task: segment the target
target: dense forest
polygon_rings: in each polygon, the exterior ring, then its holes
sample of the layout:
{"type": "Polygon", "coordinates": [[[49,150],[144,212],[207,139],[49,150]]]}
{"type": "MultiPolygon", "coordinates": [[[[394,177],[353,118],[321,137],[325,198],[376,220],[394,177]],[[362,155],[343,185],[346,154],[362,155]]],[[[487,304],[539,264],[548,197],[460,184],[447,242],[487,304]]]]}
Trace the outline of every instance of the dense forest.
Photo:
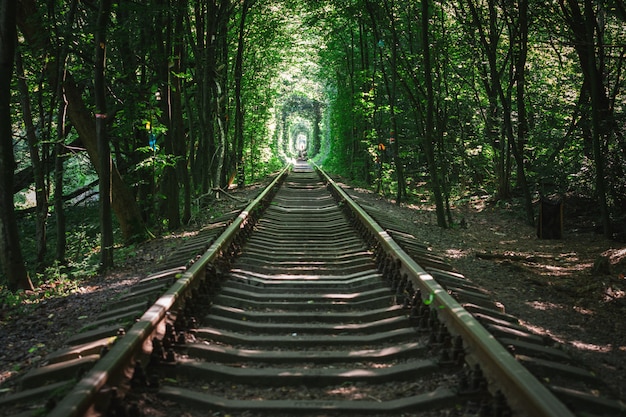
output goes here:
{"type": "Polygon", "coordinates": [[[461,0],[445,1],[355,0],[45,0],[0,0],[0,240],[1,286],[10,291],[33,288],[51,272],[76,268],[104,271],[114,265],[116,252],[153,236],[190,224],[231,186],[245,187],[298,157],[308,157],[333,172],[403,203],[426,195],[436,209],[438,226],[453,227],[452,204],[475,193],[491,195],[496,202],[516,198],[527,223],[534,224],[538,197],[567,193],[587,199],[597,216],[598,229],[608,238],[617,238],[626,221],[626,113],[623,74],[626,61],[626,5],[623,0],[461,0]]]}

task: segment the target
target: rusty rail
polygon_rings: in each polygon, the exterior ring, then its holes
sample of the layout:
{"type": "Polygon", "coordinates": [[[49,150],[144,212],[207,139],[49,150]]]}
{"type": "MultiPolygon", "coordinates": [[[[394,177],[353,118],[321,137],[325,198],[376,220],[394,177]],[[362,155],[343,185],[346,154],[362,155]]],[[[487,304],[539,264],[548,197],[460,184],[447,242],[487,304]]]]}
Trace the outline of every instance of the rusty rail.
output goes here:
{"type": "Polygon", "coordinates": [[[56,406],[47,416],[52,417],[75,417],[84,415],[92,404],[96,395],[107,383],[126,371],[133,358],[145,350],[152,349],[145,345],[150,335],[157,331],[159,325],[170,310],[183,300],[190,289],[197,285],[204,278],[207,265],[218,257],[222,250],[227,247],[245,224],[250,215],[261,207],[261,205],[280,184],[291,166],[287,165],[272,182],[256,199],[251,202],[219,238],[213,243],[203,256],[186,271],[182,275],[146,312],[129,330],[126,335],[120,338],[106,355],[101,358],[95,365],[56,406]]]}
{"type": "Polygon", "coordinates": [[[410,257],[372,217],[349,197],[345,191],[340,187],[322,170],[316,166],[320,174],[337,195],[361,221],[384,248],[387,253],[401,262],[403,272],[409,276],[415,288],[420,288],[422,296],[431,298],[428,303],[438,306],[438,315],[451,330],[462,336],[469,354],[474,356],[487,377],[498,381],[498,387],[504,394],[513,410],[526,412],[530,410],[530,415],[534,417],[566,417],[574,415],[551,391],[524,367],[461,305],[428,273],[410,257]]]}

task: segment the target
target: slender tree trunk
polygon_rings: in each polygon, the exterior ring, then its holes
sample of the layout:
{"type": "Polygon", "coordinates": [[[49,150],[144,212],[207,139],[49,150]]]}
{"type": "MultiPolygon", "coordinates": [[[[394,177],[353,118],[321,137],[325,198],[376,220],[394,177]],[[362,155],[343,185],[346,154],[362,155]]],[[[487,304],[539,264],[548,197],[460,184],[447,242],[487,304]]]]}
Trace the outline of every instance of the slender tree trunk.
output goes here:
{"type": "Polygon", "coordinates": [[[179,184],[182,184],[183,192],[183,211],[181,221],[186,224],[191,219],[191,187],[188,168],[186,139],[184,130],[183,109],[183,101],[182,96],[183,84],[179,75],[183,72],[184,42],[183,22],[188,2],[184,0],[179,2],[177,15],[174,24],[174,38],[173,53],[174,65],[173,69],[174,77],[172,81],[173,89],[171,93],[172,125],[174,136],[174,150],[176,158],[176,172],[179,184]]]}
{"type": "Polygon", "coordinates": [[[604,170],[605,166],[604,158],[603,143],[611,134],[611,125],[608,121],[611,117],[611,111],[602,76],[604,69],[602,65],[602,60],[597,58],[604,56],[603,35],[594,8],[596,3],[591,0],[584,0],[582,11],[577,0],[560,0],[560,5],[575,40],[574,46],[579,57],[583,74],[591,99],[591,125],[592,147],[596,172],[596,190],[604,234],[608,237],[611,235],[611,224],[607,198],[607,188],[604,170]]]}
{"type": "Polygon", "coordinates": [[[223,66],[222,73],[215,75],[213,81],[213,98],[215,106],[215,121],[217,130],[216,135],[214,164],[214,179],[213,186],[220,187],[226,184],[227,176],[225,170],[229,168],[228,140],[228,112],[226,106],[228,94],[226,80],[228,79],[227,72],[229,58],[228,53],[228,13],[225,11],[230,10],[230,0],[221,0],[219,10],[222,15],[220,19],[216,21],[217,31],[219,34],[219,42],[215,42],[215,47],[221,52],[215,56],[215,65],[223,66]]]}
{"type": "Polygon", "coordinates": [[[214,165],[214,157],[216,153],[216,137],[213,119],[215,115],[215,110],[213,104],[213,87],[209,68],[215,69],[215,55],[214,46],[206,46],[203,51],[203,55],[204,75],[199,84],[202,93],[200,97],[200,111],[199,119],[203,133],[199,140],[196,162],[198,169],[199,182],[202,194],[206,194],[213,185],[214,176],[213,171],[214,165]]]}
{"type": "Polygon", "coordinates": [[[172,48],[173,14],[170,10],[171,4],[166,0],[161,0],[157,3],[163,14],[157,18],[157,22],[162,22],[161,27],[156,29],[155,36],[158,50],[157,65],[159,66],[158,77],[166,87],[165,98],[162,102],[165,120],[168,130],[164,139],[164,150],[169,163],[163,168],[162,191],[165,198],[160,206],[162,213],[168,221],[167,225],[169,231],[179,229],[181,222],[180,218],[179,187],[177,179],[176,161],[177,157],[176,152],[177,130],[174,124],[175,113],[174,100],[176,93],[173,83],[175,82],[173,72],[176,64],[172,58],[172,48]],[[162,37],[165,32],[165,38],[162,37]]]}
{"type": "MultiPolygon", "coordinates": [[[[448,142],[452,142],[445,133],[448,131],[448,122],[449,118],[450,104],[446,99],[442,101],[437,112],[436,123],[436,127],[438,148],[437,157],[439,161],[439,166],[447,167],[452,165],[451,154],[453,153],[448,150],[448,142]]],[[[450,97],[451,93],[449,83],[450,76],[449,71],[451,58],[450,55],[449,43],[443,42],[442,50],[437,53],[442,58],[437,61],[436,72],[439,74],[436,90],[440,91],[445,97],[450,97]]],[[[441,185],[443,193],[447,222],[448,227],[454,224],[450,201],[451,187],[450,181],[451,173],[446,170],[439,170],[442,180],[441,185]]],[[[447,30],[446,13],[442,7],[440,10],[441,15],[439,21],[441,33],[440,36],[442,40],[448,37],[447,30]]]]}
{"type": "Polygon", "coordinates": [[[235,142],[235,162],[237,173],[237,180],[239,188],[245,186],[245,171],[243,161],[244,137],[243,131],[244,127],[244,113],[242,97],[243,58],[245,43],[245,27],[246,19],[250,5],[250,0],[243,0],[240,23],[239,27],[238,44],[234,70],[235,88],[234,94],[236,103],[235,114],[234,138],[235,142]]]}
{"type": "MultiPolygon", "coordinates": [[[[512,106],[510,97],[505,97],[501,87],[499,87],[503,111],[504,121],[506,136],[511,145],[510,148],[513,154],[516,163],[517,179],[518,185],[521,189],[524,197],[524,205],[526,210],[527,222],[530,225],[534,225],[534,214],[532,206],[532,199],[525,175],[523,153],[514,136],[512,116],[511,110],[512,106]]],[[[505,169],[508,173],[509,168],[505,169]]]]}
{"type": "MultiPolygon", "coordinates": [[[[521,188],[524,198],[524,203],[528,225],[534,225],[534,215],[530,191],[527,183],[524,165],[524,149],[526,126],[526,117],[524,97],[525,81],[525,73],[527,38],[527,0],[520,0],[518,7],[518,18],[516,22],[514,18],[509,22],[509,36],[512,41],[511,49],[513,57],[509,67],[508,87],[505,91],[497,71],[495,59],[491,59],[490,64],[493,84],[496,88],[501,103],[505,135],[510,145],[507,149],[511,150],[516,161],[517,185],[521,188]],[[517,96],[518,120],[517,139],[514,132],[512,93],[513,83],[517,85],[517,96]]],[[[510,172],[508,159],[506,173],[510,172]]],[[[514,10],[510,10],[510,15],[514,15],[514,10]]],[[[489,29],[494,31],[494,26],[489,29]]]]}
{"type": "Polygon", "coordinates": [[[515,71],[517,90],[517,103],[518,123],[517,136],[514,155],[516,159],[519,185],[523,192],[527,221],[529,225],[534,225],[534,212],[532,202],[532,198],[526,177],[524,163],[524,152],[526,141],[526,137],[528,130],[528,121],[527,117],[525,96],[526,82],[526,63],[528,51],[528,0],[519,0],[518,8],[519,18],[518,23],[519,27],[518,40],[518,48],[515,71]]]}
{"type": "Polygon", "coordinates": [[[56,222],[56,244],[55,257],[57,262],[62,265],[66,263],[66,220],[63,196],[64,160],[63,144],[65,132],[65,121],[67,106],[67,102],[65,101],[64,94],[61,94],[58,113],[57,126],[57,140],[55,144],[53,155],[54,161],[54,206],[56,222]]]}
{"type": "Polygon", "coordinates": [[[37,270],[43,270],[47,243],[46,232],[46,223],[48,211],[48,197],[47,188],[45,182],[45,174],[43,168],[39,150],[39,141],[37,137],[32,117],[30,94],[28,88],[26,81],[21,52],[16,53],[16,71],[18,79],[18,89],[20,93],[20,98],[23,117],[29,149],[35,184],[36,207],[35,224],[36,252],[37,270]]]}
{"type": "MultiPolygon", "coordinates": [[[[596,190],[598,197],[603,228],[603,232],[606,237],[611,237],[611,223],[607,200],[607,189],[604,169],[605,167],[603,147],[602,143],[609,134],[607,119],[610,112],[602,78],[603,70],[598,68],[595,48],[586,47],[587,56],[586,63],[582,60],[582,65],[588,65],[587,75],[588,73],[592,106],[592,128],[593,150],[596,172],[596,190]]],[[[586,28],[589,40],[593,46],[595,41],[596,16],[594,9],[595,2],[588,0],[584,0],[584,12],[586,28]]],[[[600,57],[603,53],[602,36],[599,34],[600,41],[598,44],[600,57]]]]}
{"type": "MultiPolygon", "coordinates": [[[[391,45],[391,66],[392,70],[391,81],[391,85],[387,84],[387,92],[389,96],[390,110],[391,128],[390,137],[394,139],[390,143],[395,166],[397,181],[397,189],[396,204],[401,204],[406,198],[406,182],[404,174],[404,169],[400,154],[399,138],[395,105],[396,100],[397,80],[398,76],[397,68],[399,40],[397,34],[393,9],[394,7],[392,3],[387,11],[389,16],[391,16],[391,23],[393,38],[393,45],[391,45]]],[[[384,72],[384,64],[382,67],[384,72]]]]}
{"type": "Polygon", "coordinates": [[[217,136],[218,140],[216,146],[216,164],[214,173],[215,177],[213,183],[215,187],[222,187],[222,172],[224,165],[226,153],[227,140],[226,137],[226,122],[221,103],[224,99],[222,88],[218,80],[214,80],[215,88],[214,92],[216,104],[216,120],[218,129],[217,136]]]}
{"type": "MultiPolygon", "coordinates": [[[[398,63],[398,49],[399,41],[395,21],[394,2],[384,1],[385,11],[391,22],[390,24],[392,39],[390,47],[391,52],[391,56],[389,60],[391,75],[388,75],[383,59],[383,51],[380,55],[381,71],[383,75],[385,87],[388,98],[390,121],[390,138],[389,148],[391,151],[394,164],[397,182],[397,188],[396,203],[401,204],[406,198],[406,182],[402,160],[400,157],[399,134],[396,113],[396,102],[398,71],[397,67],[398,63]]],[[[378,26],[374,4],[371,2],[367,2],[367,7],[374,30],[375,35],[377,39],[382,39],[383,37],[378,26]]],[[[378,187],[380,190],[381,180],[380,176],[381,172],[379,169],[379,183],[378,187]]],[[[380,163],[383,164],[382,157],[380,163]]]]}
{"type": "Polygon", "coordinates": [[[195,51],[198,73],[202,75],[197,83],[198,93],[195,98],[198,108],[198,120],[200,132],[197,149],[195,153],[194,163],[191,167],[196,188],[200,188],[201,194],[206,194],[212,184],[211,168],[212,164],[211,156],[214,155],[214,133],[212,119],[213,112],[211,102],[212,90],[210,80],[210,68],[214,69],[215,52],[213,35],[215,28],[215,22],[217,15],[213,9],[209,9],[205,1],[197,2],[194,12],[195,16],[196,47],[195,51]]]}
{"type": "MultiPolygon", "coordinates": [[[[355,80],[356,78],[354,63],[354,52],[355,48],[354,41],[354,36],[352,28],[350,28],[350,45],[346,46],[346,67],[349,80],[350,90],[350,105],[353,110],[357,107],[356,94],[357,89],[355,80]]],[[[354,117],[351,118],[350,132],[348,133],[349,139],[349,158],[348,162],[350,169],[351,180],[358,176],[356,170],[356,156],[358,152],[359,145],[358,132],[358,125],[360,125],[357,115],[353,112],[354,117]]]]}
{"type": "Polygon", "coordinates": [[[96,126],[97,146],[99,158],[99,190],[101,234],[100,265],[101,270],[105,271],[113,266],[113,248],[114,242],[113,233],[111,203],[111,156],[107,132],[107,115],[105,78],[106,52],[106,34],[112,0],[101,0],[96,24],[95,41],[95,76],[94,80],[96,108],[96,126]]]}
{"type": "Polygon", "coordinates": [[[444,203],[440,184],[439,173],[436,165],[434,147],[434,139],[435,135],[434,126],[434,111],[435,103],[433,87],[431,58],[430,53],[429,28],[429,9],[430,5],[428,0],[422,0],[422,39],[425,81],[426,85],[427,98],[426,121],[424,143],[425,152],[427,157],[435,201],[438,226],[445,228],[447,227],[444,203]]]}
{"type": "Polygon", "coordinates": [[[13,192],[13,184],[14,172],[16,165],[13,152],[13,142],[11,116],[11,82],[13,71],[16,42],[16,3],[12,0],[0,0],[0,261],[6,274],[8,288],[13,291],[20,289],[33,289],[22,255],[14,209],[13,192]]]}
{"type": "MultiPolygon", "coordinates": [[[[56,223],[56,238],[55,259],[59,264],[64,265],[67,263],[66,256],[66,248],[67,244],[66,235],[66,220],[63,193],[64,171],[64,160],[65,156],[64,147],[65,135],[66,137],[65,127],[68,104],[65,94],[66,64],[67,56],[69,45],[69,36],[65,35],[66,41],[64,42],[57,61],[57,96],[59,101],[57,113],[57,125],[56,140],[53,152],[54,166],[54,208],[56,223]]],[[[72,0],[67,18],[66,34],[71,33],[77,9],[78,0],[72,0]]]]}
{"type": "MultiPolygon", "coordinates": [[[[500,115],[500,108],[498,104],[500,86],[500,73],[498,67],[498,45],[500,33],[497,23],[498,19],[495,0],[488,0],[488,22],[484,23],[474,0],[467,1],[473,23],[478,33],[480,45],[484,54],[481,70],[482,81],[489,101],[485,124],[486,135],[495,152],[494,160],[496,177],[496,184],[497,188],[496,195],[498,199],[505,199],[510,197],[510,175],[508,166],[509,150],[507,136],[502,134],[500,115]]],[[[470,37],[474,39],[473,32],[470,37]]]]}

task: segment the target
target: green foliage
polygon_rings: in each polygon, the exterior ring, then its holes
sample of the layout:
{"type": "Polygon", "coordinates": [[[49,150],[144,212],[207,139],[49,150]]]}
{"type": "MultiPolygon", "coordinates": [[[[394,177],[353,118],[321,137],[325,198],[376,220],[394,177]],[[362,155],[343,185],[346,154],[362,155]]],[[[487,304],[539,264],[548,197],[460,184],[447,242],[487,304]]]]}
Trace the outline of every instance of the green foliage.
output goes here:
{"type": "MultiPolygon", "coordinates": [[[[429,47],[432,57],[434,131],[426,132],[427,97],[420,2],[329,1],[291,1],[253,2],[245,23],[241,97],[235,97],[233,63],[237,52],[241,2],[221,11],[221,2],[189,2],[182,6],[147,2],[119,2],[112,13],[107,54],[108,131],[114,161],[152,227],[159,229],[170,224],[156,208],[166,194],[163,178],[170,168],[176,168],[181,198],[187,190],[191,201],[227,184],[242,159],[246,183],[252,183],[298,155],[297,140],[305,136],[307,156],[351,180],[375,190],[380,171],[381,191],[390,196],[405,186],[416,199],[426,201],[435,178],[441,182],[445,196],[462,199],[477,193],[497,195],[503,183],[518,194],[520,182],[512,149],[514,138],[518,143],[530,192],[573,191],[594,197],[597,189],[596,163],[591,144],[592,133],[590,96],[573,34],[557,4],[531,6],[524,103],[518,95],[514,59],[519,56],[520,2],[436,1],[429,3],[429,47]],[[244,113],[242,155],[235,141],[234,110],[239,100],[244,113]],[[393,129],[399,155],[376,153],[379,142],[387,145],[393,129]],[[527,111],[528,127],[521,126],[518,103],[527,111]],[[507,110],[512,118],[511,135],[503,127],[507,110]],[[405,184],[400,184],[399,167],[405,171],[405,184]],[[183,178],[182,172],[190,173],[189,190],[183,178]],[[181,101],[179,109],[172,107],[177,93],[181,101]],[[151,135],[157,138],[156,149],[150,146],[151,135]],[[487,35],[488,46],[481,41],[481,31],[487,35]],[[496,30],[488,34],[490,20],[496,30]]],[[[73,22],[66,3],[52,2],[33,16],[41,19],[42,38],[50,39],[48,59],[26,42],[20,42],[42,160],[51,161],[59,125],[57,89],[42,75],[54,56],[68,52],[66,69],[78,88],[87,112],[93,112],[93,66],[88,64],[93,51],[94,7],[79,1],[73,22]]],[[[622,136],[626,122],[622,70],[625,58],[611,46],[624,44],[623,17],[609,8],[597,25],[595,54],[603,66],[603,90],[609,95],[610,127],[602,139],[603,164],[613,218],[621,217],[626,206],[625,142],[622,136]]],[[[93,206],[78,213],[68,202],[68,268],[83,267],[92,274],[98,245],[98,217],[93,206]]],[[[85,154],[72,123],[68,123],[63,141],[65,152],[64,196],[98,179],[90,157],[85,154]]],[[[18,97],[14,93],[13,111],[17,171],[31,165],[18,97]]],[[[24,252],[30,266],[35,258],[32,221],[21,222],[24,252]]],[[[27,208],[35,204],[32,189],[15,194],[16,207],[27,208]]],[[[55,242],[53,215],[48,221],[49,247],[55,242]]],[[[53,264],[52,254],[47,254],[46,265],[53,264]]],[[[37,284],[47,280],[33,275],[37,284]]]]}
{"type": "Polygon", "coordinates": [[[79,153],[66,160],[65,164],[64,187],[63,194],[66,195],[89,184],[98,179],[98,176],[92,164],[85,153],[79,153]]]}
{"type": "MultiPolygon", "coordinates": [[[[0,285],[0,305],[6,313],[5,319],[9,321],[12,315],[27,315],[49,299],[68,296],[76,293],[80,291],[80,281],[70,273],[70,268],[58,265],[49,268],[43,273],[37,275],[37,279],[33,281],[37,283],[35,291],[26,291],[12,292],[0,285]]],[[[31,353],[45,346],[36,345],[31,348],[30,353],[31,353]]]]}

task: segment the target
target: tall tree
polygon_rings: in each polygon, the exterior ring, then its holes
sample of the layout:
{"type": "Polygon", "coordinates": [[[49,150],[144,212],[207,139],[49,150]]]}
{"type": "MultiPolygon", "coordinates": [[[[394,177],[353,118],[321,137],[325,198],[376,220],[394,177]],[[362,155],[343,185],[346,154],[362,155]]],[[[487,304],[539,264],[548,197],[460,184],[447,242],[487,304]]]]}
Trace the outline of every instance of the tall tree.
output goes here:
{"type": "Polygon", "coordinates": [[[66,117],[68,104],[65,95],[64,85],[66,77],[66,64],[69,46],[71,30],[73,26],[78,4],[78,0],[72,0],[67,17],[66,26],[63,31],[64,36],[58,36],[65,39],[60,51],[57,66],[57,79],[56,94],[58,101],[56,140],[53,152],[54,166],[54,210],[56,222],[56,237],[55,260],[60,264],[66,264],[66,248],[67,244],[66,233],[66,217],[64,207],[63,192],[64,174],[65,168],[64,163],[65,155],[64,142],[66,135],[66,117]]]}
{"type": "MultiPolygon", "coordinates": [[[[229,168],[226,162],[227,156],[228,119],[227,106],[227,99],[228,95],[227,86],[228,84],[227,71],[229,59],[228,38],[228,26],[230,14],[231,4],[230,0],[221,0],[219,9],[224,16],[215,23],[219,26],[215,29],[218,35],[214,46],[219,52],[215,62],[218,66],[213,69],[217,71],[221,69],[222,74],[214,74],[211,80],[212,88],[212,95],[214,102],[215,115],[212,123],[215,123],[217,127],[217,140],[215,143],[215,153],[213,156],[212,166],[214,177],[213,183],[215,187],[219,187],[225,184],[225,175],[224,168],[229,168]]],[[[212,32],[208,36],[215,36],[212,32]]]]}
{"type": "Polygon", "coordinates": [[[529,0],[518,0],[518,7],[513,9],[518,10],[518,19],[517,24],[512,25],[514,29],[511,32],[515,34],[513,38],[516,44],[515,53],[515,69],[517,101],[517,113],[518,117],[517,136],[515,140],[515,155],[517,166],[518,182],[524,194],[524,198],[527,220],[529,224],[534,225],[534,213],[529,185],[527,181],[525,168],[524,164],[525,160],[525,149],[529,127],[526,106],[526,66],[528,54],[529,18],[529,0]]]}
{"type": "Polygon", "coordinates": [[[460,1],[460,9],[464,9],[466,2],[469,8],[469,25],[467,29],[471,48],[475,48],[475,52],[481,74],[481,78],[485,92],[488,98],[488,109],[486,113],[485,128],[485,133],[495,152],[495,168],[497,188],[496,195],[498,199],[505,199],[510,197],[510,147],[506,136],[502,135],[504,131],[502,124],[503,119],[499,93],[502,89],[501,82],[502,74],[506,71],[507,61],[510,57],[510,53],[504,53],[500,50],[502,30],[502,22],[499,16],[496,0],[486,0],[486,4],[479,0],[460,1]],[[476,31],[478,36],[476,40],[476,31]]]}
{"type": "Polygon", "coordinates": [[[13,150],[13,141],[11,117],[11,83],[13,72],[16,43],[16,3],[12,0],[0,0],[0,261],[7,276],[9,290],[28,289],[33,289],[22,255],[17,225],[14,212],[13,189],[14,172],[16,165],[13,150]]]}
{"type": "Polygon", "coordinates": [[[226,26],[223,22],[228,19],[229,0],[223,0],[219,2],[206,0],[194,1],[193,22],[188,22],[187,33],[187,38],[191,44],[191,59],[196,63],[196,76],[193,81],[196,93],[192,94],[190,89],[186,89],[186,105],[187,109],[197,108],[197,112],[188,111],[188,117],[192,120],[196,120],[196,129],[191,129],[190,133],[191,137],[196,137],[196,143],[190,146],[190,165],[195,187],[205,194],[215,185],[216,174],[220,154],[221,130],[218,132],[218,114],[217,109],[223,97],[215,92],[226,75],[227,66],[220,61],[223,55],[219,53],[223,43],[219,42],[225,35],[221,30],[226,26]]]}
{"type": "Polygon", "coordinates": [[[100,267],[104,271],[113,266],[113,248],[114,242],[111,203],[111,155],[109,142],[107,134],[107,115],[105,69],[106,63],[107,29],[112,0],[101,0],[99,11],[97,17],[95,31],[95,73],[94,82],[96,109],[95,108],[97,147],[98,152],[99,178],[100,222],[101,230],[100,267]]]}
{"type": "Polygon", "coordinates": [[[36,132],[31,109],[31,100],[24,69],[22,53],[18,51],[16,54],[16,71],[18,79],[17,83],[19,92],[23,119],[27,138],[34,178],[35,185],[36,207],[35,223],[36,253],[37,269],[40,270],[44,267],[44,259],[46,251],[46,223],[48,212],[48,196],[47,187],[45,183],[45,174],[39,150],[39,141],[36,132]]]}
{"type": "Polygon", "coordinates": [[[591,126],[592,146],[595,165],[595,179],[596,190],[604,235],[611,236],[611,230],[610,215],[607,200],[607,187],[605,175],[605,159],[604,152],[605,144],[613,130],[611,101],[608,95],[609,90],[605,84],[606,62],[604,36],[605,28],[600,15],[604,14],[602,2],[597,2],[590,0],[583,0],[582,7],[578,0],[560,0],[559,4],[572,35],[574,45],[580,61],[582,72],[584,76],[585,88],[591,100],[591,126]]]}
{"type": "Polygon", "coordinates": [[[180,214],[180,195],[176,167],[177,163],[176,142],[184,138],[178,136],[176,119],[181,110],[179,103],[180,92],[176,90],[173,84],[177,77],[173,74],[175,66],[180,66],[180,58],[173,56],[174,52],[172,46],[174,42],[173,37],[174,15],[171,2],[167,0],[158,0],[157,5],[158,13],[153,27],[157,52],[155,58],[156,71],[159,84],[164,86],[164,92],[165,100],[161,100],[162,112],[164,116],[164,124],[168,127],[164,139],[164,150],[167,160],[163,170],[163,178],[161,186],[163,197],[161,208],[162,213],[167,220],[168,230],[174,230],[181,226],[180,214]]]}
{"type": "Polygon", "coordinates": [[[434,197],[436,204],[437,222],[440,227],[447,227],[444,205],[443,196],[441,189],[439,171],[435,158],[435,125],[434,121],[435,113],[435,99],[433,87],[432,66],[430,50],[430,5],[428,0],[422,0],[422,49],[424,64],[424,76],[426,87],[426,118],[424,142],[424,147],[430,170],[434,197]]]}
{"type": "Polygon", "coordinates": [[[171,126],[174,137],[174,152],[176,160],[176,170],[178,182],[182,186],[183,196],[183,211],[181,221],[186,224],[191,219],[191,186],[188,165],[186,139],[184,129],[183,106],[182,92],[183,88],[183,73],[184,71],[183,62],[185,58],[186,49],[184,41],[184,19],[187,14],[188,4],[187,0],[182,0],[177,2],[178,7],[174,21],[173,46],[173,67],[171,73],[170,91],[171,101],[171,126]]]}
{"type": "Polygon", "coordinates": [[[400,155],[400,133],[396,107],[398,83],[398,73],[397,69],[400,44],[398,37],[398,31],[396,25],[395,11],[396,5],[395,1],[384,1],[387,13],[391,18],[391,25],[393,37],[392,45],[390,45],[391,53],[389,64],[391,69],[391,78],[389,83],[386,82],[386,90],[389,97],[389,108],[391,129],[390,136],[393,140],[390,144],[396,172],[397,180],[397,190],[396,203],[399,204],[407,200],[406,191],[406,182],[404,170],[404,163],[400,155]]]}
{"type": "Polygon", "coordinates": [[[252,0],[243,0],[240,19],[237,51],[236,55],[234,72],[235,86],[234,93],[235,97],[235,125],[234,129],[235,155],[235,163],[238,179],[238,184],[241,188],[245,185],[245,175],[243,159],[244,139],[244,110],[242,96],[242,80],[244,75],[243,62],[245,42],[245,37],[246,19],[249,10],[252,5],[252,0]]]}
{"type": "MultiPolygon", "coordinates": [[[[390,52],[388,59],[388,69],[383,60],[384,52],[385,48],[381,47],[381,70],[384,80],[386,94],[388,101],[390,124],[390,142],[389,146],[391,150],[396,172],[397,182],[397,188],[396,203],[399,204],[406,200],[406,182],[404,172],[403,162],[400,157],[400,132],[398,128],[397,114],[398,72],[397,68],[399,51],[400,47],[396,20],[397,16],[395,8],[396,6],[394,1],[384,0],[384,6],[387,17],[390,21],[390,25],[392,40],[389,46],[390,52]]],[[[379,40],[383,39],[382,35],[378,32],[373,11],[371,2],[368,2],[368,7],[376,36],[379,40]]]]}

